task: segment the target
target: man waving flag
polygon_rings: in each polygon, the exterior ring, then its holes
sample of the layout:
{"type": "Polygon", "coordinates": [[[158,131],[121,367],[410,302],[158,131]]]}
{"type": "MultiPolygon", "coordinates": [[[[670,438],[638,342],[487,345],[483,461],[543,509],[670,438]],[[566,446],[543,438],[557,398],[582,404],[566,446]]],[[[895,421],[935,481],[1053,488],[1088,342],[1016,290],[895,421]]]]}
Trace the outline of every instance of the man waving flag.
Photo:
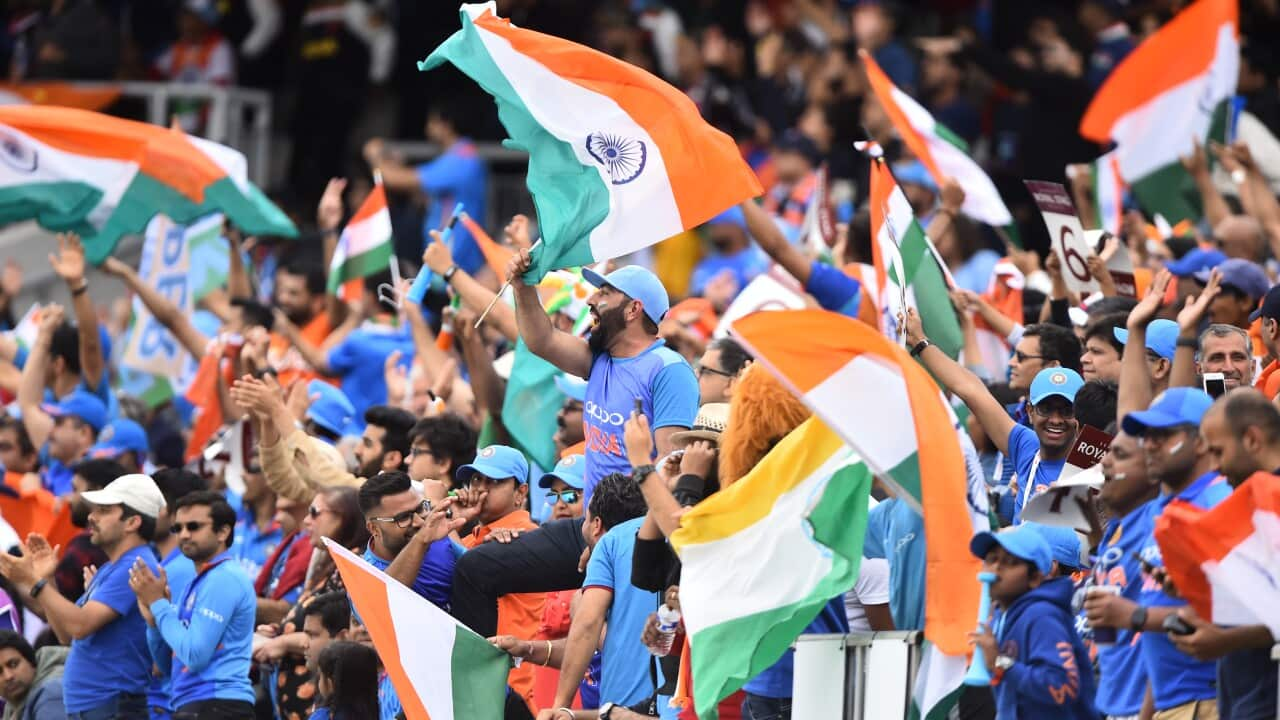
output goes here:
{"type": "Polygon", "coordinates": [[[461,6],[462,27],[418,65],[424,71],[450,61],[496,99],[500,118],[511,137],[507,144],[530,152],[527,184],[534,199],[543,236],[525,281],[536,282],[551,270],[578,266],[631,253],[700,224],[733,205],[762,193],[762,188],[731,138],[707,124],[686,94],[645,71],[593,49],[547,35],[518,28],[497,15],[494,2],[461,6]]]}

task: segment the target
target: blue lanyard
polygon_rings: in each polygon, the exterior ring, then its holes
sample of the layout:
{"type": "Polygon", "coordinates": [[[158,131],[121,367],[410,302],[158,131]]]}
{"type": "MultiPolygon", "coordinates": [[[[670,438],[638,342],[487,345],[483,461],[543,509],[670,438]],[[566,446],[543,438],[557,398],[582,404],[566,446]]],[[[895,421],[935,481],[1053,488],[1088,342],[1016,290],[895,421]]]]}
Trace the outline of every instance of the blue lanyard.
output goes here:
{"type": "Polygon", "coordinates": [[[208,564],[202,569],[192,581],[188,587],[179,610],[179,619],[184,622],[189,622],[194,607],[195,593],[198,585],[204,577],[208,575],[211,570],[229,559],[229,557],[222,557],[222,558],[208,564]]]}

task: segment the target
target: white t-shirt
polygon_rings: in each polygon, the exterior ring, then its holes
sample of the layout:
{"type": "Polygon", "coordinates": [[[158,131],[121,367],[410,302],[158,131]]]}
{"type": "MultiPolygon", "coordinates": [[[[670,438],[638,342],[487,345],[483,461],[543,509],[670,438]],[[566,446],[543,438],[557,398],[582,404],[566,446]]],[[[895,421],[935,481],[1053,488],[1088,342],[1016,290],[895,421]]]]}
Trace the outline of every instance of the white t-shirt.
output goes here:
{"type": "Polygon", "coordinates": [[[879,558],[871,559],[863,557],[861,561],[859,577],[854,587],[845,596],[846,617],[852,632],[872,630],[864,609],[864,605],[880,605],[889,603],[890,584],[889,565],[888,560],[879,558]]]}

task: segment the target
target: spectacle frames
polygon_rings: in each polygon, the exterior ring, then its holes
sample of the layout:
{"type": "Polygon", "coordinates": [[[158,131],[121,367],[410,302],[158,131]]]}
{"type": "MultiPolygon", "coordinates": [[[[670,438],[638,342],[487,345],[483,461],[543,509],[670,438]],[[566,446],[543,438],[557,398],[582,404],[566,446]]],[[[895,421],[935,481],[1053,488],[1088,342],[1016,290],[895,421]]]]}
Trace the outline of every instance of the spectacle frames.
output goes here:
{"type": "Polygon", "coordinates": [[[700,379],[705,373],[709,373],[728,378],[734,378],[735,374],[718,369],[702,365],[700,365],[697,370],[697,375],[700,379]]]}
{"type": "Polygon", "coordinates": [[[1041,355],[1032,355],[1019,351],[1015,350],[1013,354],[1019,363],[1022,363],[1032,359],[1039,360],[1046,359],[1041,355]]]}
{"type": "Polygon", "coordinates": [[[1049,418],[1056,414],[1062,418],[1069,420],[1075,417],[1074,405],[1065,405],[1051,406],[1044,405],[1040,406],[1031,406],[1036,413],[1042,417],[1049,418]]]}
{"type": "Polygon", "coordinates": [[[374,517],[369,519],[374,522],[392,522],[398,527],[403,529],[410,527],[414,516],[424,517],[431,512],[432,506],[430,500],[423,500],[420,505],[392,516],[388,517],[374,517]]]}
{"type": "Polygon", "coordinates": [[[567,505],[572,505],[577,503],[580,499],[579,491],[575,490],[568,490],[560,492],[547,492],[547,501],[553,505],[557,502],[561,502],[567,505]]]}
{"type": "Polygon", "coordinates": [[[428,455],[435,455],[430,448],[416,446],[412,446],[409,451],[408,456],[411,459],[419,456],[428,455]]]}
{"type": "Polygon", "coordinates": [[[182,523],[176,522],[172,524],[172,529],[176,532],[180,532],[184,530],[189,533],[195,533],[205,526],[212,525],[212,521],[187,521],[189,522],[182,523]]]}
{"type": "Polygon", "coordinates": [[[308,507],[308,515],[313,519],[318,518],[322,514],[328,512],[332,512],[332,510],[326,509],[321,509],[314,506],[308,507]]]}

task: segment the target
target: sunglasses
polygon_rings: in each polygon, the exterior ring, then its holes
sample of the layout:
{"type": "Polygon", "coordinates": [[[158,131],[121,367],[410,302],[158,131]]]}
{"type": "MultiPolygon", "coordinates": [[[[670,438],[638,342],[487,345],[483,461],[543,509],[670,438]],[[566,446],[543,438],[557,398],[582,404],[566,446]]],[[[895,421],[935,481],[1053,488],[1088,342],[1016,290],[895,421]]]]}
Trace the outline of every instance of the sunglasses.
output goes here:
{"type": "Polygon", "coordinates": [[[391,522],[401,529],[408,528],[412,524],[412,520],[415,515],[423,517],[430,513],[432,506],[430,500],[423,500],[420,505],[392,516],[388,517],[374,517],[369,519],[374,522],[391,522]]]}
{"type": "Polygon", "coordinates": [[[197,532],[202,528],[206,526],[212,525],[212,521],[189,521],[184,523],[176,522],[172,524],[172,529],[176,532],[180,532],[184,530],[189,533],[193,534],[197,532]]]}
{"type": "Polygon", "coordinates": [[[328,509],[321,509],[314,506],[308,507],[308,515],[313,519],[318,518],[322,514],[326,512],[333,512],[328,509]]]}
{"type": "Polygon", "coordinates": [[[580,499],[579,491],[575,490],[567,490],[560,492],[547,492],[547,501],[553,505],[557,502],[561,502],[567,505],[572,505],[577,503],[580,499]]]}

